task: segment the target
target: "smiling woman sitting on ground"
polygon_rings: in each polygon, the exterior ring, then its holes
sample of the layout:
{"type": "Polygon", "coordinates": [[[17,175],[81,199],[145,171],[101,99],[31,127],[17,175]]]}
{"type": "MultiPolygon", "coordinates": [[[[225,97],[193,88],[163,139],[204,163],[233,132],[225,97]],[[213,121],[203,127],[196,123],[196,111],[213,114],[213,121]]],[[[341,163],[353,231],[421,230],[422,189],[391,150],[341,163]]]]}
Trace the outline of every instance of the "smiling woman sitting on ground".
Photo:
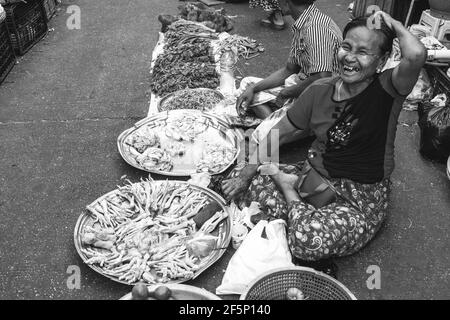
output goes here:
{"type": "Polygon", "coordinates": [[[270,160],[270,156],[264,159],[262,149],[278,152],[278,146],[271,146],[267,137],[257,141],[258,145],[249,162],[243,169],[233,171],[228,179],[223,182],[222,188],[226,197],[241,199],[240,206],[249,205],[251,201],[258,201],[269,216],[286,219],[288,223],[288,240],[293,256],[301,260],[313,261],[352,254],[358,251],[372,239],[386,218],[390,188],[390,176],[394,168],[394,144],[397,121],[405,98],[413,88],[426,59],[426,49],[402,24],[383,12],[377,12],[374,17],[381,22],[378,29],[372,27],[371,19],[359,18],[349,22],[344,31],[344,40],[338,52],[341,75],[318,80],[306,89],[272,130],[278,130],[281,145],[290,139],[293,133],[299,130],[311,130],[316,138],[309,152],[307,161],[294,165],[280,165],[279,170],[270,166],[258,174],[257,170],[261,163],[270,160]],[[381,72],[390,54],[394,37],[398,37],[402,56],[401,63],[395,68],[381,72]]]}

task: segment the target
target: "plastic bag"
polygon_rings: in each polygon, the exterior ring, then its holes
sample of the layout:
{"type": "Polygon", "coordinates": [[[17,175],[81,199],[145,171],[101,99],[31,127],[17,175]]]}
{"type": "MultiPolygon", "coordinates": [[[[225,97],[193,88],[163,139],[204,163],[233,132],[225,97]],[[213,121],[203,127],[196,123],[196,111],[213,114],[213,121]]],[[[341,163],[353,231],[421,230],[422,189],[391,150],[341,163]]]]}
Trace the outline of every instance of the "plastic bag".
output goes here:
{"type": "Polygon", "coordinates": [[[6,18],[6,14],[2,5],[0,3],[0,23],[4,21],[3,20],[7,19],[6,18]]]}
{"type": "Polygon", "coordinates": [[[418,123],[421,131],[420,138],[420,153],[426,158],[440,162],[445,163],[450,155],[450,106],[447,101],[444,101],[440,98],[446,95],[440,95],[431,101],[419,104],[419,121],[418,123]]]}
{"type": "Polygon", "coordinates": [[[414,111],[418,109],[418,104],[424,100],[428,100],[431,96],[432,87],[429,78],[424,69],[422,69],[418,80],[415,86],[412,91],[408,96],[405,101],[403,105],[403,109],[410,111],[414,111]]]}
{"type": "Polygon", "coordinates": [[[239,208],[233,201],[228,208],[229,208],[230,214],[232,221],[233,226],[236,225],[244,225],[251,229],[253,229],[255,226],[251,221],[252,216],[259,214],[261,210],[259,202],[251,202],[250,206],[248,207],[244,207],[241,211],[239,208]]]}
{"type": "Polygon", "coordinates": [[[258,277],[264,273],[275,268],[288,267],[293,267],[292,258],[288,246],[284,220],[279,219],[269,222],[263,219],[252,229],[233,256],[229,263],[223,278],[222,283],[216,290],[216,294],[222,295],[227,294],[240,294],[244,293],[248,285],[258,277]]]}
{"type": "Polygon", "coordinates": [[[252,140],[257,143],[261,143],[266,136],[268,136],[269,133],[272,129],[285,115],[288,109],[284,107],[274,112],[259,125],[252,134],[252,140]]]}

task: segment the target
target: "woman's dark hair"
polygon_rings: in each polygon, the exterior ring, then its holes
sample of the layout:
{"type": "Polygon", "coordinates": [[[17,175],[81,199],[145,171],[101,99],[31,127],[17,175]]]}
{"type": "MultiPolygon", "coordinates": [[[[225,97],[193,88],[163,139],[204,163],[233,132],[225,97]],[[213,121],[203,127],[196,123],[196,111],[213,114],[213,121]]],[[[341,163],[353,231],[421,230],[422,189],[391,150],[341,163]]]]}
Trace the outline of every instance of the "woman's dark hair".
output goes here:
{"type": "MultiPolygon", "coordinates": [[[[392,49],[393,42],[396,36],[394,32],[389,28],[383,20],[381,20],[380,27],[381,28],[377,28],[371,29],[380,34],[381,34],[384,40],[380,47],[382,54],[391,53],[392,49]]],[[[357,17],[352,20],[346,25],[344,29],[343,34],[344,39],[349,31],[355,28],[360,27],[368,27],[368,22],[370,17],[357,17]]]]}

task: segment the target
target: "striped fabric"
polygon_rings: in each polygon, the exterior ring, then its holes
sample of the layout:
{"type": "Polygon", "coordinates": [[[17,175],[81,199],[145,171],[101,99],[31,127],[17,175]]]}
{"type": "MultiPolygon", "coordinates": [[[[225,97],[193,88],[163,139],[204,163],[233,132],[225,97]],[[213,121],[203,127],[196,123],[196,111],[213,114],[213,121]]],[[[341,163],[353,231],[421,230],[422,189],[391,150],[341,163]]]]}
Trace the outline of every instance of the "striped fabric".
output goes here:
{"type": "Polygon", "coordinates": [[[301,72],[307,75],[320,72],[331,72],[334,74],[339,74],[339,66],[337,58],[337,51],[342,41],[342,33],[334,21],[328,16],[319,11],[313,3],[305,10],[297,20],[292,27],[293,37],[290,54],[288,62],[297,65],[301,68],[301,72]]]}
{"type": "Polygon", "coordinates": [[[6,13],[4,9],[0,3],[0,23],[4,21],[3,20],[7,19],[6,18],[6,13]]]}

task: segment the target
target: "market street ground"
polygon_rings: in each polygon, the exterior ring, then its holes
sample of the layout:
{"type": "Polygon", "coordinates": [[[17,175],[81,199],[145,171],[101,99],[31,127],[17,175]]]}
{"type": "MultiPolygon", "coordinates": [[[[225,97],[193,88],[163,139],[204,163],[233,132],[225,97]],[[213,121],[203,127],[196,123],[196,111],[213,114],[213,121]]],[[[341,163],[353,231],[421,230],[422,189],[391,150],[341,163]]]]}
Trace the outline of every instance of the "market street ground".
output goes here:
{"type": "MultiPolygon", "coordinates": [[[[160,13],[176,14],[179,1],[133,0],[63,0],[58,14],[49,24],[54,30],[19,61],[0,89],[0,299],[117,299],[129,292],[130,287],[116,283],[96,273],[82,263],[76,252],[73,242],[74,225],[85,206],[121,183],[121,177],[125,175],[134,182],[146,175],[124,163],[117,150],[116,139],[121,132],[146,116],[148,111],[149,69],[152,51],[157,41],[160,27],[157,17],[160,13]],[[81,7],[81,30],[69,30],[66,25],[69,14],[65,11],[70,4],[81,7]],[[66,283],[74,271],[80,270],[81,289],[72,289],[66,283]]],[[[336,260],[339,269],[338,278],[360,299],[445,299],[450,297],[450,212],[449,183],[443,166],[422,159],[419,154],[419,132],[416,112],[402,112],[396,143],[396,169],[392,178],[393,186],[389,219],[376,238],[358,254],[336,260]],[[372,283],[369,278],[378,267],[381,274],[380,288],[370,290],[367,285],[372,283]]],[[[241,75],[266,76],[283,64],[288,54],[291,35],[289,29],[280,32],[260,27],[259,20],[265,16],[262,11],[249,9],[247,3],[224,5],[229,15],[235,16],[235,33],[251,37],[263,43],[267,51],[262,56],[240,64],[241,75]]],[[[218,262],[196,279],[187,283],[214,292],[233,253],[231,248],[218,262]]],[[[343,28],[348,19],[347,7],[349,0],[327,1],[320,0],[316,3],[343,28]]],[[[283,149],[282,159],[289,162],[296,161],[305,151],[294,146],[283,149]]]]}

